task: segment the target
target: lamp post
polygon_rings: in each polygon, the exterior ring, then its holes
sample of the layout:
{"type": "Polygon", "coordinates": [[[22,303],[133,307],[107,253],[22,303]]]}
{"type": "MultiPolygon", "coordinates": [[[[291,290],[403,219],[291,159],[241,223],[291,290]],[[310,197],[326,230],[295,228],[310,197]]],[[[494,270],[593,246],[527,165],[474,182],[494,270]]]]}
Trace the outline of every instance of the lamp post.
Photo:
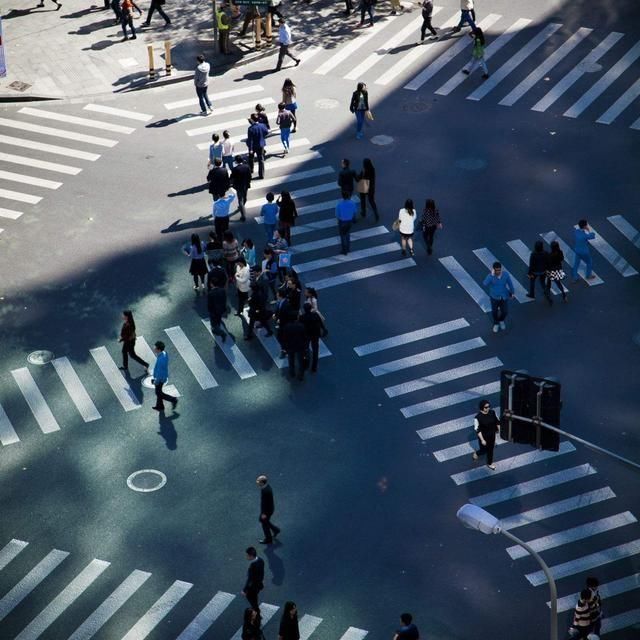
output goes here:
{"type": "Polygon", "coordinates": [[[500,520],[485,510],[473,504],[465,504],[457,512],[457,518],[468,528],[478,530],[485,534],[494,534],[501,533],[514,542],[522,547],[537,560],[546,576],[549,584],[551,612],[550,617],[550,640],[558,640],[557,611],[557,591],[555,581],[549,568],[540,556],[529,545],[501,527],[500,520]]]}

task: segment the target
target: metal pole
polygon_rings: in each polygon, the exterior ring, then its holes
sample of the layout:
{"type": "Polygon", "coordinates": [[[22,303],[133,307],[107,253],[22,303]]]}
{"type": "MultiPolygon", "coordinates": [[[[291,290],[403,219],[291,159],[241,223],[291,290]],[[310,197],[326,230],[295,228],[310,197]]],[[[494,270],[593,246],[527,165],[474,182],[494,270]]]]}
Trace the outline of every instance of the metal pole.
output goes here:
{"type": "Polygon", "coordinates": [[[557,590],[555,582],[549,568],[540,556],[529,545],[506,530],[501,529],[500,532],[517,544],[521,546],[531,555],[537,560],[546,576],[549,584],[550,592],[550,605],[551,609],[550,620],[550,640],[558,640],[557,604],[557,590]]]}
{"type": "Polygon", "coordinates": [[[512,418],[510,417],[513,410],[513,391],[515,384],[516,374],[510,376],[506,376],[509,380],[508,401],[508,405],[509,417],[507,418],[508,422],[508,439],[511,440],[512,438],[512,418]]]}
{"type": "Polygon", "coordinates": [[[213,20],[214,45],[214,53],[219,53],[219,47],[218,36],[219,38],[218,29],[217,4],[217,0],[212,0],[213,20]]]}

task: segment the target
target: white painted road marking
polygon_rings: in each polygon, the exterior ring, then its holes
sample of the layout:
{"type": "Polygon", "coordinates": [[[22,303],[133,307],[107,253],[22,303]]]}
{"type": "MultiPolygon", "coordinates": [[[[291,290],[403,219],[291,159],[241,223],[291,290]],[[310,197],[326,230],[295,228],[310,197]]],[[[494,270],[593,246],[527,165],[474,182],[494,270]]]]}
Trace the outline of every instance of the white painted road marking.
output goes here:
{"type": "Polygon", "coordinates": [[[0,571],[2,571],[22,550],[28,546],[28,542],[15,539],[13,539],[0,550],[0,571]]]}
{"type": "Polygon", "coordinates": [[[118,141],[79,133],[62,129],[43,126],[31,123],[3,118],[0,118],[0,126],[4,126],[25,131],[82,142],[99,146],[109,147],[113,147],[118,144],[118,141]]]}
{"type": "Polygon", "coordinates": [[[68,358],[63,357],[52,360],[52,364],[59,377],[81,416],[85,422],[89,422],[102,418],[100,414],[77,374],[73,368],[68,358]]]}
{"type": "Polygon", "coordinates": [[[0,179],[2,179],[23,184],[27,184],[33,186],[55,190],[62,186],[62,182],[53,181],[8,171],[0,170],[0,179]]]}
{"type": "Polygon", "coordinates": [[[471,414],[466,416],[454,419],[424,428],[417,431],[418,436],[423,440],[431,439],[443,435],[464,429],[471,429],[473,426],[473,420],[476,414],[471,414]]]}
{"type": "Polygon", "coordinates": [[[153,116],[148,114],[132,111],[96,104],[88,104],[84,106],[84,110],[112,115],[121,118],[126,118],[144,122],[151,120],[153,116]]]}
{"type": "Polygon", "coordinates": [[[640,231],[639,231],[621,215],[615,215],[607,218],[608,221],[637,248],[640,249],[640,231]]]}
{"type": "Polygon", "coordinates": [[[83,170],[80,168],[63,164],[45,161],[18,155],[0,152],[0,161],[8,162],[20,165],[71,175],[76,175],[83,170]]]}
{"type": "Polygon", "coordinates": [[[125,411],[131,411],[140,408],[141,404],[135,395],[114,361],[104,346],[89,350],[91,354],[103,375],[113,392],[125,411]]]}
{"type": "Polygon", "coordinates": [[[60,430],[60,427],[44,398],[29,370],[26,367],[10,371],[31,410],[42,432],[46,434],[60,430]]]}
{"type": "Polygon", "coordinates": [[[389,273],[416,265],[415,261],[411,258],[383,264],[378,266],[353,271],[348,273],[311,282],[306,285],[318,289],[323,289],[348,283],[367,278],[389,273]]]}
{"type": "Polygon", "coordinates": [[[3,143],[23,148],[41,151],[78,159],[91,161],[95,161],[100,158],[99,154],[43,143],[36,141],[8,136],[4,135],[0,135],[0,142],[3,143]]]}
{"type": "Polygon", "coordinates": [[[340,640],[363,640],[368,633],[368,631],[353,627],[349,627],[345,633],[341,636],[340,640]]]}
{"type": "MultiPolygon", "coordinates": [[[[301,253],[334,246],[339,246],[341,242],[338,234],[331,237],[296,245],[289,248],[293,254],[297,254],[301,253]]],[[[351,233],[351,242],[356,241],[389,233],[385,226],[377,226],[368,228],[351,233]]]]}
{"type": "Polygon", "coordinates": [[[308,640],[318,626],[322,622],[322,618],[320,618],[307,614],[305,614],[299,622],[299,626],[300,640],[308,640]]]}
{"type": "Polygon", "coordinates": [[[485,312],[491,311],[491,305],[489,297],[470,275],[454,257],[449,256],[439,259],[440,262],[478,305],[485,312]]]}
{"type": "MultiPolygon", "coordinates": [[[[615,580],[608,583],[600,584],[598,588],[601,598],[609,598],[636,589],[640,589],[640,572],[615,580]]],[[[570,595],[559,598],[557,602],[557,611],[560,613],[574,609],[575,605],[581,593],[577,592],[570,595]]],[[[546,604],[550,607],[550,601],[546,604]]]]}
{"type": "Polygon", "coordinates": [[[0,405],[0,443],[4,446],[16,443],[20,441],[18,436],[2,405],[0,405]]]}
{"type": "Polygon", "coordinates": [[[218,384],[213,375],[179,326],[175,326],[165,329],[165,332],[171,340],[174,346],[189,368],[197,381],[203,390],[217,387],[218,384]]]}
{"type": "Polygon", "coordinates": [[[32,196],[32,195],[5,189],[0,189],[0,197],[17,201],[29,204],[35,204],[39,203],[43,198],[39,196],[32,196]]]}
{"type": "Polygon", "coordinates": [[[461,403],[471,401],[477,401],[483,397],[500,392],[500,381],[482,385],[467,390],[443,396],[402,408],[401,411],[405,418],[409,418],[429,412],[461,403]]]}
{"type": "Polygon", "coordinates": [[[214,338],[215,342],[224,354],[233,368],[242,380],[252,377],[257,375],[250,363],[242,353],[233,339],[229,338],[224,342],[220,336],[212,335],[211,327],[209,319],[201,318],[202,322],[209,333],[214,338]]]}
{"type": "MultiPolygon", "coordinates": [[[[252,84],[247,86],[236,89],[221,92],[213,96],[213,102],[224,99],[254,93],[260,93],[266,90],[260,85],[254,85],[252,84]]],[[[178,101],[167,103],[163,106],[168,110],[170,110],[199,104],[199,100],[195,97],[178,101]]],[[[251,104],[255,105],[255,101],[251,104]]]]}
{"type": "Polygon", "coordinates": [[[640,96],[640,79],[639,79],[616,100],[617,101],[599,117],[595,122],[602,124],[610,124],[629,106],[640,96]]]}
{"type": "MultiPolygon", "coordinates": [[[[339,254],[327,258],[323,258],[299,264],[293,264],[293,268],[298,274],[331,267],[370,257],[382,255],[400,250],[400,245],[396,242],[389,243],[351,252],[347,255],[339,254]]],[[[330,219],[331,226],[335,226],[335,221],[330,219]]]]}
{"type": "MultiPolygon", "coordinates": [[[[438,451],[434,451],[433,454],[438,462],[444,462],[467,455],[471,455],[476,450],[471,442],[465,442],[458,445],[455,445],[438,451]]],[[[506,444],[508,441],[503,440],[498,436],[495,444],[498,445],[506,444]]]]}
{"type": "MultiPolygon", "coordinates": [[[[219,591],[205,606],[178,637],[176,640],[199,640],[234,599],[235,595],[228,593],[219,591]]],[[[68,640],[74,640],[73,638],[68,640]]]]}
{"type": "Polygon", "coordinates": [[[596,232],[596,236],[593,240],[589,241],[593,248],[601,254],[623,277],[627,277],[637,275],[638,271],[629,264],[592,226],[592,231],[596,232]]]}
{"type": "Polygon", "coordinates": [[[0,208],[0,217],[6,218],[10,219],[15,220],[19,218],[23,215],[23,212],[19,212],[14,210],[4,208],[0,208]]]}
{"type": "Polygon", "coordinates": [[[25,107],[19,110],[18,113],[22,113],[29,116],[72,124],[116,133],[129,134],[136,130],[133,128],[97,120],[79,117],[50,111],[37,108],[25,107]]]}

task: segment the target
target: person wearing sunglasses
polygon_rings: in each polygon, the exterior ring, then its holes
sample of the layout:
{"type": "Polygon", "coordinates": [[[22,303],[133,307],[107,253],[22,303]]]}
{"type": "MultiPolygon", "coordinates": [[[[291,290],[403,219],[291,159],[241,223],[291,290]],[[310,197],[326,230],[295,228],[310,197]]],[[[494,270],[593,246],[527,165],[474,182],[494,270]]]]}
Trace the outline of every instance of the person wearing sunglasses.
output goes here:
{"type": "Polygon", "coordinates": [[[474,461],[481,455],[487,454],[487,466],[492,470],[496,469],[493,458],[496,436],[499,430],[500,423],[495,411],[491,409],[490,403],[486,400],[482,400],[479,404],[479,412],[474,419],[474,428],[479,442],[479,446],[478,450],[474,452],[472,457],[474,461]]]}

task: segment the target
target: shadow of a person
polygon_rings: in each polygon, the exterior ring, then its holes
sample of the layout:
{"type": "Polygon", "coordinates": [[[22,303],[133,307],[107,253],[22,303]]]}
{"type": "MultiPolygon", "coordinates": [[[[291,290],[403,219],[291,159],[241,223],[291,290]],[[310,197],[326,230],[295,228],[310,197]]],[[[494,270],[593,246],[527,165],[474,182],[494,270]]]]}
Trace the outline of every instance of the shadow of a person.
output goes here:
{"type": "Polygon", "coordinates": [[[173,421],[180,415],[174,412],[168,417],[165,412],[162,411],[158,413],[159,425],[159,431],[157,432],[165,441],[167,449],[172,450],[177,450],[177,433],[173,424],[173,421]]]}
{"type": "Polygon", "coordinates": [[[266,546],[264,551],[272,577],[272,583],[277,586],[283,585],[285,574],[285,569],[284,564],[281,558],[277,556],[275,550],[282,544],[275,540],[274,543],[266,546]]]}

